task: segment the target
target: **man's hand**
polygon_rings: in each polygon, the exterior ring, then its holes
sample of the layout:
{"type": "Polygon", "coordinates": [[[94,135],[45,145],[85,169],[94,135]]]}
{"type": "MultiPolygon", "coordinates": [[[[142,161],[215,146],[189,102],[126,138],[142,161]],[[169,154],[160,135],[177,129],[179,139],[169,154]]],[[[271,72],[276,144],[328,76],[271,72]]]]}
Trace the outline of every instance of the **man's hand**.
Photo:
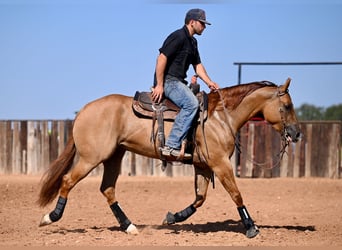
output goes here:
{"type": "Polygon", "coordinates": [[[211,91],[215,91],[219,89],[219,85],[216,83],[212,81],[211,80],[208,84],[208,86],[211,91]]]}
{"type": "Polygon", "coordinates": [[[162,99],[164,91],[164,89],[162,85],[158,85],[153,88],[152,87],[152,92],[151,97],[152,95],[152,100],[156,103],[160,103],[160,102],[162,99]]]}

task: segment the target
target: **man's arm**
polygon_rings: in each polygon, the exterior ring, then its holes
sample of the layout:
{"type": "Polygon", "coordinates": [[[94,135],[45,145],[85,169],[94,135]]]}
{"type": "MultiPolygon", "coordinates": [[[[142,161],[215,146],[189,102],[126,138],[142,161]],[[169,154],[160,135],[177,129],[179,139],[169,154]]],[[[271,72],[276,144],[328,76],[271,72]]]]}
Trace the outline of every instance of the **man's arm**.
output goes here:
{"type": "Polygon", "coordinates": [[[164,88],[164,74],[167,62],[167,57],[162,53],[161,52],[157,59],[156,68],[155,73],[156,71],[156,81],[157,81],[156,85],[152,91],[152,97],[153,101],[159,103],[161,100],[163,96],[164,88]]]}
{"type": "Polygon", "coordinates": [[[212,81],[208,75],[205,68],[204,67],[202,63],[201,63],[194,66],[196,73],[201,79],[203,81],[207,84],[210,90],[215,90],[219,89],[219,88],[218,84],[212,81]]]}

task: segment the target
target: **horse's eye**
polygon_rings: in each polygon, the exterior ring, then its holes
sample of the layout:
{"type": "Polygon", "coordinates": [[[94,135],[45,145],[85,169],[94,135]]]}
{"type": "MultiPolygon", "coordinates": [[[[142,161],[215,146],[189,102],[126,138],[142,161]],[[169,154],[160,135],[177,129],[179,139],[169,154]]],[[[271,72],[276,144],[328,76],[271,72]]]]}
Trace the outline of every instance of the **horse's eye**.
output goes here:
{"type": "Polygon", "coordinates": [[[293,106],[292,104],[285,104],[284,106],[286,110],[291,110],[293,106]]]}

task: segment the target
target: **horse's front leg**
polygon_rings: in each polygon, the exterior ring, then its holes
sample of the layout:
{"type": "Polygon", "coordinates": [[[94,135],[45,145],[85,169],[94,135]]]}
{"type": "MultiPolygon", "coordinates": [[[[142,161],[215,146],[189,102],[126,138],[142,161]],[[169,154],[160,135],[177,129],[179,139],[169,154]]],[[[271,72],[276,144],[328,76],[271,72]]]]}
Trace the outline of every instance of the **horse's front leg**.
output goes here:
{"type": "Polygon", "coordinates": [[[213,169],[216,175],[237,206],[237,209],[241,218],[243,224],[246,230],[246,235],[248,238],[252,238],[256,236],[259,232],[259,231],[253,220],[249,214],[246,207],[243,203],[243,200],[240,192],[237,186],[231,162],[228,159],[214,165],[216,166],[213,169]]]}
{"type": "Polygon", "coordinates": [[[212,171],[208,168],[206,169],[202,169],[198,167],[195,166],[195,195],[196,193],[195,201],[190,205],[184,209],[174,214],[170,212],[167,213],[166,217],[163,222],[164,225],[168,225],[173,224],[184,221],[187,219],[196,212],[196,209],[200,207],[205,202],[208,187],[208,183],[209,183],[212,171]]]}

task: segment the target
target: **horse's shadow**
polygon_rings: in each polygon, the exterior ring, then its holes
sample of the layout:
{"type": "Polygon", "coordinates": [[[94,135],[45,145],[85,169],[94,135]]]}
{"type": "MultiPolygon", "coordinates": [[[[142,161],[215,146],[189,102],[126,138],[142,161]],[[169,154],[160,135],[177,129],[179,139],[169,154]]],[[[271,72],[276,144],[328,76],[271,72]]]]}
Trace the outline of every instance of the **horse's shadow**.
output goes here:
{"type": "MultiPolygon", "coordinates": [[[[146,228],[152,228],[158,230],[168,230],[167,234],[180,234],[181,232],[204,233],[227,232],[233,232],[238,233],[245,234],[246,231],[240,221],[226,220],[227,221],[209,222],[202,224],[187,224],[161,225],[136,225],[138,230],[142,231],[146,228]]],[[[99,232],[107,230],[112,231],[122,231],[119,226],[105,227],[100,227],[94,226],[87,229],[81,228],[77,228],[71,229],[61,228],[57,230],[52,231],[51,233],[60,233],[58,234],[75,233],[84,234],[91,230],[99,231],[99,232]]],[[[296,231],[303,232],[308,231],[312,232],[316,231],[316,227],[311,225],[307,226],[278,225],[263,225],[257,224],[258,228],[263,229],[285,229],[291,231],[296,231]]]]}
{"type": "MultiPolygon", "coordinates": [[[[225,220],[227,221],[215,222],[208,222],[204,224],[185,224],[167,225],[155,226],[156,229],[166,229],[170,230],[171,229],[173,233],[177,234],[183,231],[186,231],[196,233],[204,233],[227,232],[233,232],[238,233],[245,234],[246,231],[241,222],[232,220],[225,220]]],[[[270,229],[286,229],[290,231],[316,231],[315,226],[302,226],[282,225],[284,226],[276,225],[261,225],[257,224],[258,228],[263,229],[261,228],[270,229]]]]}
{"type": "MultiPolygon", "coordinates": [[[[241,222],[232,220],[225,220],[227,221],[209,222],[202,224],[191,224],[193,223],[188,224],[182,223],[184,224],[162,225],[136,225],[139,231],[149,227],[158,230],[170,230],[172,231],[167,233],[172,234],[179,234],[182,232],[205,233],[226,232],[233,232],[238,233],[245,234],[246,231],[241,222]]],[[[281,225],[261,225],[257,224],[258,228],[263,229],[261,228],[268,229],[285,229],[291,231],[298,231],[300,232],[309,231],[311,232],[316,231],[315,226],[310,225],[308,226],[303,226],[281,225]]],[[[108,230],[115,231],[121,231],[120,227],[115,226],[108,228],[108,230]]]]}

